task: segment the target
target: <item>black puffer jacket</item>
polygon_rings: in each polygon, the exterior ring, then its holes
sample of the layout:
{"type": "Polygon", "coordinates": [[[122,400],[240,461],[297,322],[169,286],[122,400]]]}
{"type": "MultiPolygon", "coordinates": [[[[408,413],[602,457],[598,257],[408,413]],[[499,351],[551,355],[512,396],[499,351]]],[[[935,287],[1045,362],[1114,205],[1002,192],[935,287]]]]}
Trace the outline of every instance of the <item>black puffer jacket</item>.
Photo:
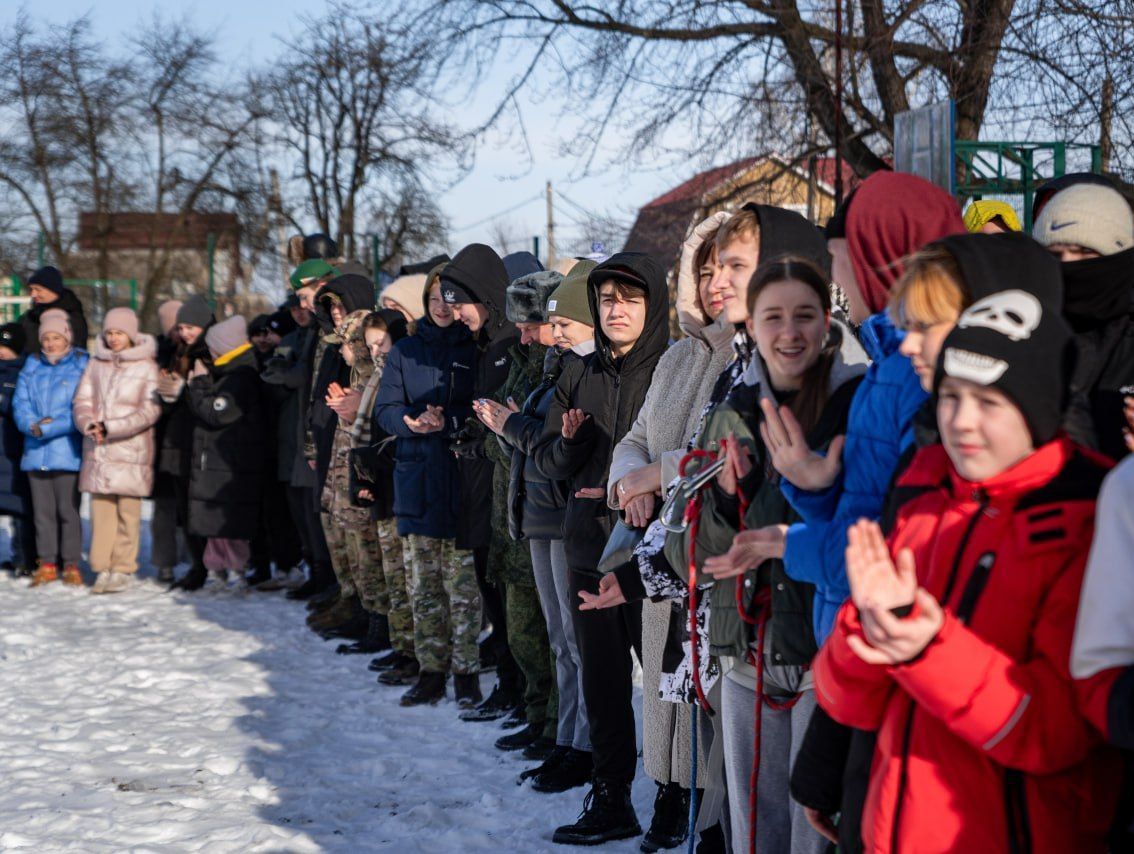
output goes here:
{"type": "Polygon", "coordinates": [[[193,432],[189,498],[189,532],[197,536],[242,539],[251,539],[257,534],[266,451],[265,437],[266,427],[262,403],[261,382],[251,348],[232,358],[211,366],[208,375],[191,379],[185,395],[196,422],[193,432]]]}
{"type": "Polygon", "coordinates": [[[547,478],[540,470],[532,454],[543,434],[547,414],[551,406],[559,378],[566,366],[582,359],[573,352],[548,349],[544,364],[544,375],[540,383],[530,394],[519,412],[510,416],[504,424],[503,439],[513,450],[508,494],[509,532],[513,539],[554,540],[563,539],[563,529],[568,493],[565,481],[547,478]]]}
{"type": "MultiPolygon", "coordinates": [[[[519,337],[514,325],[507,321],[505,310],[506,291],[509,283],[508,273],[502,260],[491,248],[481,244],[471,244],[460,251],[441,272],[441,287],[444,294],[446,282],[454,282],[473,294],[488,310],[487,320],[475,336],[476,353],[473,380],[473,399],[493,397],[508,379],[512,366],[512,348],[518,345],[519,337]]],[[[464,448],[458,465],[460,480],[460,508],[456,544],[459,549],[487,548],[491,541],[493,481],[495,461],[486,456],[482,446],[489,434],[475,421],[469,425],[469,431],[479,436],[478,447],[464,448]]]]}
{"type": "Polygon", "coordinates": [[[38,354],[41,350],[38,337],[40,318],[44,312],[53,309],[60,309],[68,315],[72,336],[73,345],[82,349],[87,349],[88,329],[82,304],[74,292],[65,288],[55,302],[48,304],[35,304],[21,316],[20,320],[26,334],[25,354],[38,354]]]}
{"type": "MultiPolygon", "coordinates": [[[[189,403],[188,390],[186,386],[177,399],[170,403],[162,400],[162,413],[158,428],[160,439],[157,471],[180,478],[189,477],[190,463],[188,452],[191,448],[196,420],[189,403]]],[[[211,365],[212,360],[205,342],[205,331],[203,331],[192,346],[179,345],[172,354],[170,362],[164,369],[174,373],[180,373],[179,363],[187,373],[191,371],[195,363],[199,361],[207,366],[211,365]]]]}
{"type": "Polygon", "coordinates": [[[597,575],[597,564],[618,514],[607,507],[605,494],[596,499],[573,497],[579,489],[601,487],[605,490],[613,449],[632,425],[645,398],[656,364],[668,345],[669,298],[664,273],[656,260],[642,253],[618,253],[594,269],[588,277],[588,299],[593,317],[599,317],[598,291],[601,284],[611,279],[635,283],[649,294],[645,328],[632,350],[624,357],[616,359],[600,324],[595,327],[596,352],[563,369],[546,417],[544,432],[533,454],[540,471],[550,479],[566,481],[569,495],[564,524],[564,536],[569,567],[577,571],[597,575]],[[563,412],[575,408],[582,410],[590,416],[571,440],[560,436],[563,412]]]}

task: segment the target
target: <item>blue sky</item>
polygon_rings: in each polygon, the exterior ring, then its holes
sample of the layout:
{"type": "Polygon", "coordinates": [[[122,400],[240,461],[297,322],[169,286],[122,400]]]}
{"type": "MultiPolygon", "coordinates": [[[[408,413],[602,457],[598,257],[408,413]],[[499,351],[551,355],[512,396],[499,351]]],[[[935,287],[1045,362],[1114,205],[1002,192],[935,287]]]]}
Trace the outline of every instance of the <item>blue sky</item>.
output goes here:
{"type": "MultiPolygon", "coordinates": [[[[639,170],[633,173],[616,166],[598,175],[578,179],[579,164],[558,154],[562,135],[571,131],[559,113],[560,104],[522,102],[534,158],[531,168],[519,167],[515,146],[504,139],[487,139],[478,148],[475,167],[467,177],[440,198],[451,225],[451,250],[471,241],[493,242],[498,230],[491,221],[476,225],[502,211],[510,211],[497,219],[505,231],[529,244],[533,234],[544,240],[546,213],[543,192],[547,179],[579,206],[632,222],[636,208],[697,171],[698,163],[679,173],[639,170]]],[[[192,0],[188,2],[149,0],[50,0],[26,7],[33,18],[62,22],[91,11],[95,33],[112,42],[153,16],[155,10],[170,16],[187,15],[203,27],[217,32],[221,55],[234,58],[235,67],[269,59],[277,49],[276,37],[292,30],[297,15],[318,13],[317,0],[192,0]]],[[[455,117],[467,125],[484,116],[494,87],[503,87],[512,71],[504,63],[480,93],[469,115],[455,117]]],[[[559,242],[590,240],[570,218],[580,218],[576,209],[556,200],[559,242]]]]}

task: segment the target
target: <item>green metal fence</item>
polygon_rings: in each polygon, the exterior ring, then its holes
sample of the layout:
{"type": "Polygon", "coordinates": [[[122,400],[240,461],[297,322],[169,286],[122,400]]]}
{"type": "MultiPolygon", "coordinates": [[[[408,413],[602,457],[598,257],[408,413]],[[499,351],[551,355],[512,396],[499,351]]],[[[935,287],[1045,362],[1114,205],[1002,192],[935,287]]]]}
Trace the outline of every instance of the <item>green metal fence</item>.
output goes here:
{"type": "MultiPolygon", "coordinates": [[[[84,308],[84,313],[92,330],[101,328],[106,312],[112,307],[127,306],[138,311],[138,280],[110,279],[103,280],[89,279],[67,279],[63,283],[76,294],[84,308]]],[[[27,309],[27,301],[19,299],[27,296],[27,286],[17,275],[0,279],[0,311],[0,322],[13,322],[27,309]]]]}

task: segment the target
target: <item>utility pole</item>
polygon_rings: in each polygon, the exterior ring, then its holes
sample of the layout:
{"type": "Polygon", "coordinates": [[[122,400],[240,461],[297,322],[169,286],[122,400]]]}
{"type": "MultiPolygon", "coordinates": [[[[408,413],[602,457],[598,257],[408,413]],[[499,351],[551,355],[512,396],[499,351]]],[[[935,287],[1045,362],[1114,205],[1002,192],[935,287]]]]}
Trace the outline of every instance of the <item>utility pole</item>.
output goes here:
{"type": "Polygon", "coordinates": [[[287,257],[287,243],[282,212],[282,199],[277,168],[271,167],[270,174],[271,194],[269,203],[275,222],[281,269],[281,282],[287,282],[289,273],[287,257]]]}
{"type": "Polygon", "coordinates": [[[1114,81],[1109,74],[1105,79],[1102,87],[1100,121],[1100,138],[1099,145],[1100,149],[1101,171],[1105,173],[1109,172],[1112,149],[1111,128],[1113,113],[1114,81]]]}
{"type": "Polygon", "coordinates": [[[557,261],[556,254],[556,245],[554,233],[553,204],[553,193],[550,179],[546,184],[547,229],[547,234],[548,254],[546,266],[549,269],[553,268],[557,261]]]}

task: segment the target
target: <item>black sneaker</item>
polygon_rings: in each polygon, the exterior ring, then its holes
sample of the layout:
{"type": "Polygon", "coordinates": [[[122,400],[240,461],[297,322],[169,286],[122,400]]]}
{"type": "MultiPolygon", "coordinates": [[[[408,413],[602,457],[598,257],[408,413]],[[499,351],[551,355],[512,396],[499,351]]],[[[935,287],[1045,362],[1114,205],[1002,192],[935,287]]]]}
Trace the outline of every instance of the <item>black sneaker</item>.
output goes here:
{"type": "Polygon", "coordinates": [[[379,684],[397,686],[409,684],[419,676],[420,666],[416,659],[409,656],[399,655],[399,660],[395,665],[379,675],[377,680],[379,684]]]}
{"type": "Polygon", "coordinates": [[[606,842],[634,837],[642,832],[632,805],[630,795],[630,784],[596,779],[584,800],[583,810],[577,822],[557,828],[551,840],[557,844],[596,845],[606,842]]]}
{"type": "Polygon", "coordinates": [[[194,591],[203,587],[208,577],[208,570],[203,566],[193,566],[181,578],[173,582],[168,589],[172,590],[194,591]]]}
{"type": "Polygon", "coordinates": [[[522,754],[525,759],[536,761],[544,761],[550,757],[552,753],[556,748],[556,743],[554,739],[542,735],[531,744],[524,748],[522,754]]]}
{"type": "Polygon", "coordinates": [[[401,697],[400,702],[401,706],[433,705],[444,698],[447,674],[434,672],[422,671],[419,676],[417,683],[401,697]]]}
{"type": "Polygon", "coordinates": [[[534,743],[542,735],[543,725],[538,726],[530,725],[510,735],[501,737],[495,742],[495,746],[502,751],[511,751],[522,750],[534,743]]]}
{"type": "Polygon", "coordinates": [[[656,796],[652,821],[640,847],[642,852],[652,852],[676,848],[685,842],[688,832],[690,791],[673,782],[666,784],[658,784],[658,792],[656,796]]]}
{"type": "Polygon", "coordinates": [[[469,710],[473,710],[475,706],[484,700],[479,685],[479,674],[454,674],[454,696],[459,708],[469,710]]]}
{"type": "Polygon", "coordinates": [[[368,670],[379,673],[392,669],[411,657],[390,649],[372,659],[368,665],[368,670]]]}
{"type": "Polygon", "coordinates": [[[520,705],[521,701],[520,691],[513,689],[503,688],[498,681],[488,698],[469,711],[464,712],[459,716],[462,721],[473,722],[493,721],[505,717],[520,705]]]}
{"type": "Polygon", "coordinates": [[[501,723],[501,729],[510,730],[525,726],[527,722],[526,714],[526,710],[523,705],[519,705],[511,711],[505,719],[501,723]]]}
{"type": "Polygon", "coordinates": [[[571,747],[566,747],[556,746],[549,756],[541,764],[525,770],[517,777],[517,785],[522,784],[525,780],[532,779],[552,771],[565,759],[570,755],[571,747]]]}
{"type": "Polygon", "coordinates": [[[560,793],[586,784],[591,780],[593,772],[592,756],[590,752],[567,748],[565,753],[553,766],[538,774],[533,780],[533,790],[543,793],[560,793]]]}

